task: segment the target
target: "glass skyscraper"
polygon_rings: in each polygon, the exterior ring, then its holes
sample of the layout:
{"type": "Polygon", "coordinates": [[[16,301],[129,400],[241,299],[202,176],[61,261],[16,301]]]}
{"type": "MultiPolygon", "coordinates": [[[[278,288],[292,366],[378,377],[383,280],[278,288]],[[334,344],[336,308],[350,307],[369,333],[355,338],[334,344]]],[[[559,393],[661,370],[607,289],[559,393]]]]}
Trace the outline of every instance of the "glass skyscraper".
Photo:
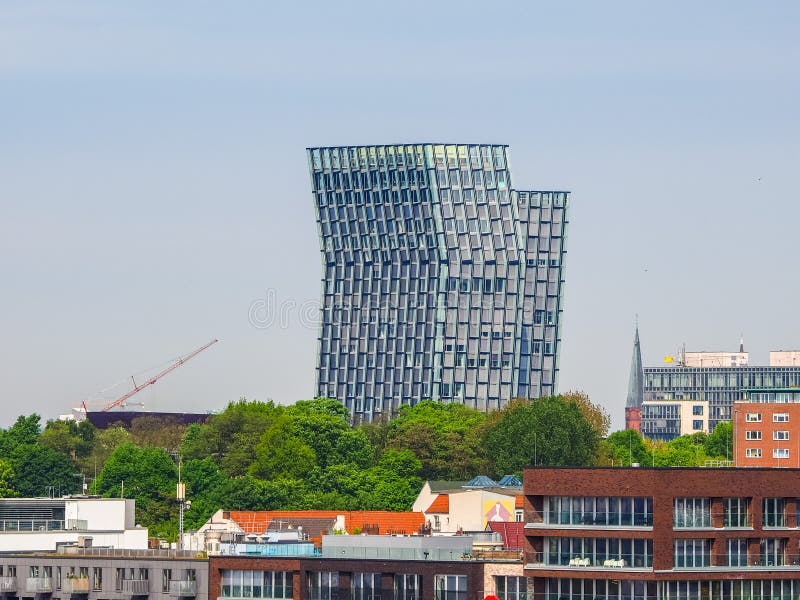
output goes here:
{"type": "Polygon", "coordinates": [[[357,419],[370,420],[381,413],[390,416],[400,406],[426,399],[462,403],[485,411],[499,408],[514,397],[542,397],[556,392],[568,217],[569,192],[557,191],[524,191],[513,188],[507,145],[416,144],[308,148],[308,158],[321,245],[323,267],[321,321],[318,343],[316,395],[341,400],[357,419]]]}

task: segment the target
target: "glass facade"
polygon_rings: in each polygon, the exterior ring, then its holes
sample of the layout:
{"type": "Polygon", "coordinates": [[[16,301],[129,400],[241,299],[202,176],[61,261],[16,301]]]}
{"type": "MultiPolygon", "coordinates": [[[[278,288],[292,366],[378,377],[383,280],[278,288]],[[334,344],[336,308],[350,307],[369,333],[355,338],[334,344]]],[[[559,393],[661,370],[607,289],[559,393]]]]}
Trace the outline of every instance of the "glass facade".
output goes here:
{"type": "Polygon", "coordinates": [[[571,525],[621,526],[652,526],[653,512],[653,502],[652,497],[586,497],[550,496],[545,499],[545,505],[544,522],[548,524],[571,525]]]}
{"type": "Polygon", "coordinates": [[[321,321],[318,345],[317,395],[340,399],[356,417],[366,420],[424,399],[465,403],[482,411],[500,408],[513,397],[538,397],[556,393],[569,193],[518,190],[513,188],[506,145],[413,145],[309,148],[308,155],[320,237],[323,267],[321,321]]]}
{"type": "MultiPolygon", "coordinates": [[[[252,598],[289,599],[293,598],[293,576],[292,572],[249,570],[221,570],[221,597],[228,598],[252,598]]],[[[170,574],[166,579],[168,585],[170,574]]]]}
{"type": "MultiPolygon", "coordinates": [[[[748,398],[755,402],[774,401],[795,402],[795,393],[786,391],[789,388],[800,388],[800,366],[754,366],[732,367],[672,367],[644,367],[644,400],[705,400],[709,402],[709,429],[712,430],[721,421],[731,421],[733,403],[748,398]]],[[[647,423],[643,414],[642,427],[643,433],[647,423]]]]}
{"type": "Polygon", "coordinates": [[[651,568],[653,559],[652,540],[648,539],[588,538],[545,538],[545,564],[563,566],[602,566],[651,568]]]}

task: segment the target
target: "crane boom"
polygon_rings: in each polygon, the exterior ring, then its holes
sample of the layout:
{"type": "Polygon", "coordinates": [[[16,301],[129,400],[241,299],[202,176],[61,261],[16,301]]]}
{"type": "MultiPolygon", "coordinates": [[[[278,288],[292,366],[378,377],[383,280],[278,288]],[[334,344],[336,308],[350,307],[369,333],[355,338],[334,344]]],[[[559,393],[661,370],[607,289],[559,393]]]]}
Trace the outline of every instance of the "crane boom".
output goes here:
{"type": "Polygon", "coordinates": [[[102,412],[110,411],[112,409],[123,404],[127,400],[140,391],[145,388],[156,383],[160,379],[172,371],[176,369],[194,357],[214,344],[218,342],[218,339],[214,339],[184,356],[179,358],[171,365],[142,383],[136,384],[134,379],[134,388],[119,398],[110,403],[102,409],[102,412]]]}

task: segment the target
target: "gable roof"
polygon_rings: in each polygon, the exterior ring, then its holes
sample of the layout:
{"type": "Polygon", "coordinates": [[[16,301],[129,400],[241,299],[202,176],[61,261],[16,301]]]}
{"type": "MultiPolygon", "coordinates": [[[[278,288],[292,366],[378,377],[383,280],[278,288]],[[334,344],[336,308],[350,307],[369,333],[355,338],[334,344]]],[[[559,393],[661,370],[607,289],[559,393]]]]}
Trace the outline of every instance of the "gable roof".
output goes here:
{"type": "Polygon", "coordinates": [[[439,494],[425,512],[426,513],[449,514],[449,495],[445,494],[439,494]]]}
{"type": "Polygon", "coordinates": [[[524,522],[510,522],[490,521],[487,526],[491,531],[500,533],[503,540],[503,545],[504,549],[522,549],[524,546],[524,522]]]}

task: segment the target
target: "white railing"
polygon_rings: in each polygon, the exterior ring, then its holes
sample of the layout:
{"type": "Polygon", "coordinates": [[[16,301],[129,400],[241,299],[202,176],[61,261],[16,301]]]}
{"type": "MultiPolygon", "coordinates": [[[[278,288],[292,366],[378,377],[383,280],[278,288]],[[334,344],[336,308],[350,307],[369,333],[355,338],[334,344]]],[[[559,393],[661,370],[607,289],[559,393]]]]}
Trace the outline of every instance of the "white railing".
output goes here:
{"type": "Polygon", "coordinates": [[[130,579],[122,580],[122,591],[126,594],[133,596],[141,596],[149,594],[150,583],[149,580],[143,579],[138,580],[130,579]]]}
{"type": "Polygon", "coordinates": [[[4,576],[0,578],[0,593],[7,592],[12,593],[17,591],[17,582],[16,577],[12,576],[4,576]]]}
{"type": "Polygon", "coordinates": [[[53,589],[51,578],[43,577],[28,577],[26,581],[26,589],[28,593],[40,594],[51,593],[53,589]]]}

